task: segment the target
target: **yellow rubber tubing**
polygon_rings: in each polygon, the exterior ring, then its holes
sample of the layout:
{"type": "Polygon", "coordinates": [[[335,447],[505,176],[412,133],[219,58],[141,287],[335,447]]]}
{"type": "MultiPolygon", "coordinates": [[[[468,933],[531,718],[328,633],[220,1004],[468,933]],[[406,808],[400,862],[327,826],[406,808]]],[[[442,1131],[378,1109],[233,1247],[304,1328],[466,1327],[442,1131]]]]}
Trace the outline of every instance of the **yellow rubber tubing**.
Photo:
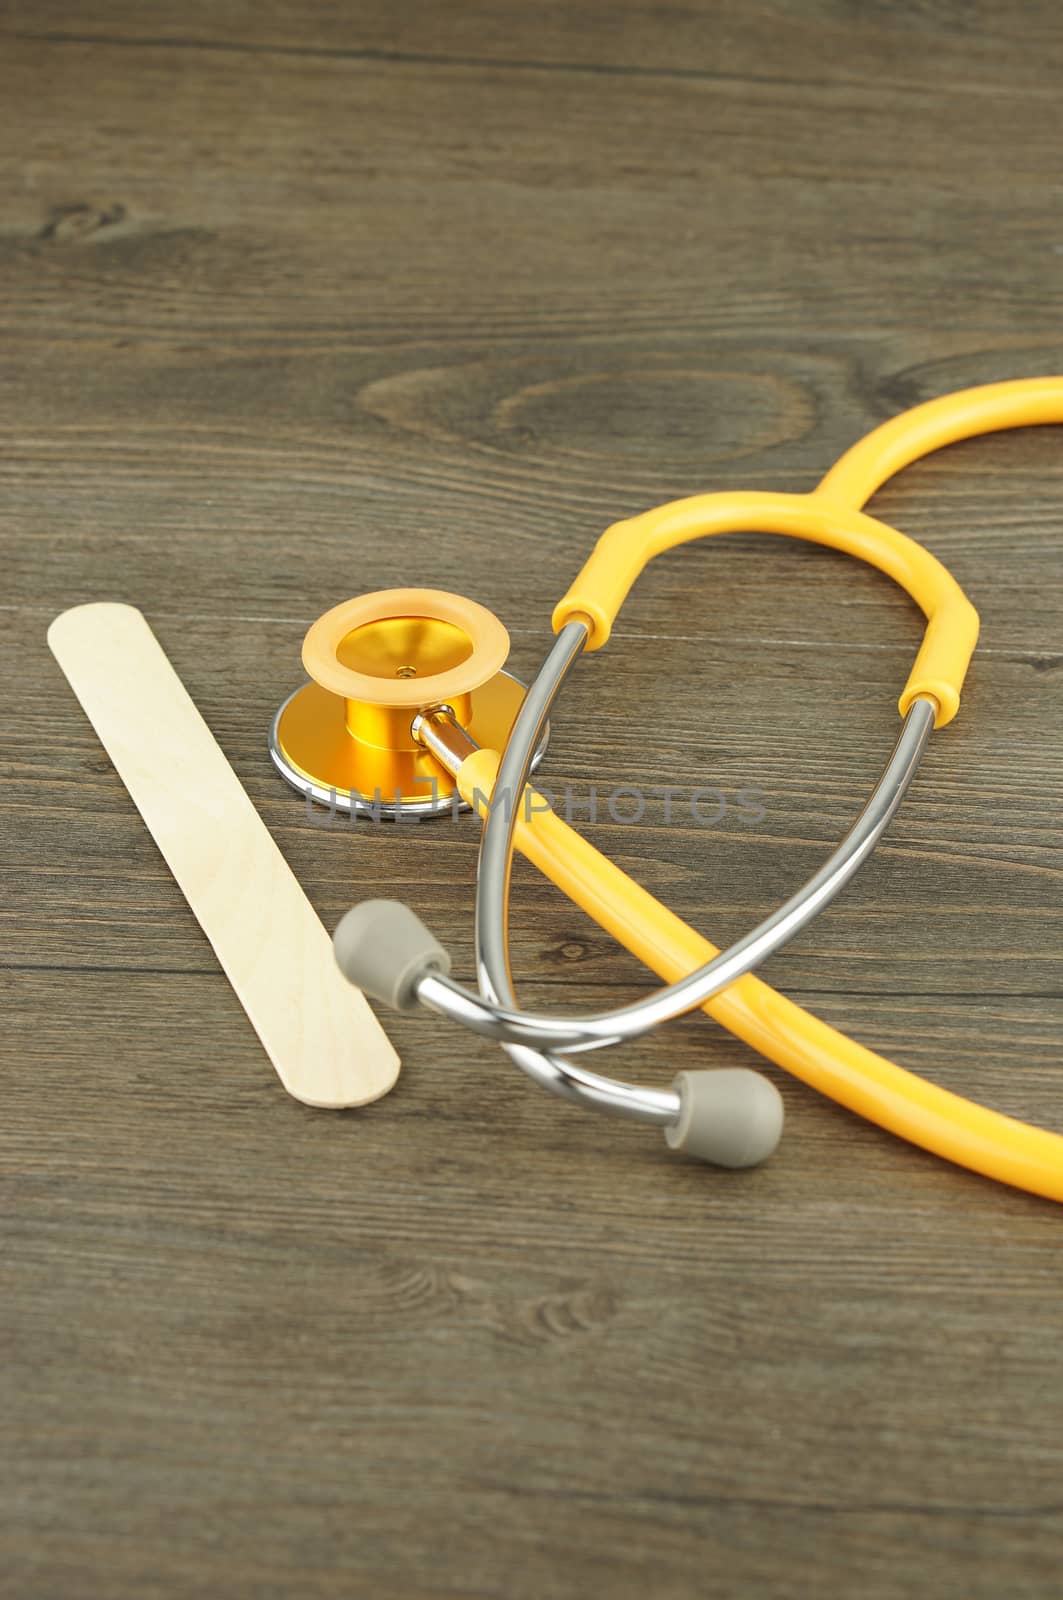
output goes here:
{"type": "Polygon", "coordinates": [[[614,620],[633,582],[650,559],[684,541],[728,532],[759,531],[803,539],[840,549],[878,567],[906,589],[929,619],[924,641],[899,702],[903,716],[918,695],[930,696],[938,706],[934,726],[941,727],[954,718],[960,702],[960,692],[978,636],[978,614],[948,570],[918,543],[862,512],[814,495],[795,495],[760,492],[728,492],[672,502],[606,529],[571,589],[554,610],[554,630],[577,617],[588,619],[592,628],[587,649],[598,649],[607,641],[614,620]]]}
{"type": "MultiPolygon", "coordinates": [[[[1018,1121],[934,1085],[858,1044],[783,996],[755,975],[747,975],[704,1003],[701,1009],[754,1049],[822,1093],[883,1128],[969,1170],[1058,1202],[1063,1202],[1063,1137],[1018,1121]]],[[[681,978],[717,955],[719,951],[573,830],[534,790],[521,808],[515,834],[517,849],[592,918],[667,983],[681,978]]],[[[499,756],[484,749],[465,759],[456,779],[462,797],[482,815],[496,780],[499,756]]]]}
{"type": "Polygon", "coordinates": [[[631,586],[652,558],[685,541],[727,532],[758,531],[802,538],[843,550],[878,567],[906,589],[928,617],[928,632],[898,705],[903,716],[918,694],[930,695],[938,704],[938,728],[955,716],[963,682],[977,638],[978,616],[949,572],[914,541],[860,510],[876,489],[899,470],[944,445],[988,432],[1063,421],[1063,377],[1054,376],[982,386],[930,401],[888,421],[851,448],[828,473],[812,495],[731,493],[697,496],[673,502],[608,527],[553,615],[554,630],[577,618],[589,623],[588,650],[603,646],[631,586]]]}
{"type": "Polygon", "coordinates": [[[912,463],[949,444],[990,433],[1022,427],[1063,423],[1063,376],[1048,376],[979,386],[931,400],[885,422],[848,450],[822,480],[815,494],[842,503],[861,508],[886,481],[912,463]]]}

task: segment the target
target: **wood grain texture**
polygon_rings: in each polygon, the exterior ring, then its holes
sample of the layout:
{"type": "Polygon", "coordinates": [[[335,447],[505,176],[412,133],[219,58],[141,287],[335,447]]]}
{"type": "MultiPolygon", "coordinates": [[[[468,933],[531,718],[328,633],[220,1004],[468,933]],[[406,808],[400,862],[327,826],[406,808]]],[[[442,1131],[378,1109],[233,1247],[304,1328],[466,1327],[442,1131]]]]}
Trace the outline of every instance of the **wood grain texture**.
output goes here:
{"type": "MultiPolygon", "coordinates": [[[[44,646],[48,620],[77,601],[121,598],[140,606],[325,922],[368,894],[406,895],[471,971],[472,827],[322,828],[271,772],[264,740],[310,620],[348,593],[414,583],[468,592],[507,621],[518,673],[535,669],[552,607],[604,523],[676,494],[725,486],[804,489],[865,429],[903,406],[968,383],[1063,369],[1063,230],[1059,207],[1063,17],[1055,4],[829,1],[407,5],[8,0],[0,6],[0,527],[3,544],[3,924],[0,1594],[61,1599],[560,1597],[1056,1597],[1063,1560],[1063,1280],[1059,1211],[912,1151],[779,1076],[789,1127],[779,1158],[757,1173],[723,1177],[677,1162],[638,1129],[600,1130],[533,1091],[486,1045],[420,1017],[390,1020],[405,1075],[380,1105],[337,1119],[285,1097],[185,904],[44,646]]],[[[939,738],[889,840],[829,914],[765,969],[770,981],[875,1048],[1008,1112],[1060,1127],[1063,454],[1057,429],[959,445],[887,487],[874,506],[945,559],[983,612],[983,634],[960,720],[939,738]]],[[[763,790],[765,819],[699,829],[651,799],[643,825],[588,825],[590,836],[717,941],[741,932],[812,870],[864,797],[896,733],[894,703],[921,631],[914,609],[886,580],[831,553],[745,536],[665,556],[637,586],[608,651],[580,667],[559,718],[547,776],[579,792],[630,782],[763,790]]],[[[636,992],[645,975],[521,865],[513,962],[527,999],[584,1010],[636,992]]],[[[701,1017],[626,1052],[624,1066],[657,1083],[683,1067],[753,1059],[701,1017]]]]}

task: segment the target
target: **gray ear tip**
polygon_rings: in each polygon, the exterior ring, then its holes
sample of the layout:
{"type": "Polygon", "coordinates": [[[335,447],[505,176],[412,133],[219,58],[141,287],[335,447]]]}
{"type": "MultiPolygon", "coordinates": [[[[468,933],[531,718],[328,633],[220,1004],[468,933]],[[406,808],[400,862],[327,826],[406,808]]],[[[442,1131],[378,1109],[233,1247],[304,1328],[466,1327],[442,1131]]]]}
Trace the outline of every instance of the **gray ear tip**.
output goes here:
{"type": "Polygon", "coordinates": [[[734,1168],[752,1167],[767,1159],[778,1147],[784,1124],[784,1106],[778,1090],[769,1079],[748,1069],[720,1069],[680,1073],[673,1084],[681,1097],[680,1119],[664,1131],[670,1147],[714,1164],[734,1168]]]}
{"type": "Polygon", "coordinates": [[[347,979],[371,997],[401,1011],[415,1010],[417,1005],[416,988],[418,980],[429,972],[450,973],[450,957],[409,906],[395,900],[377,899],[358,903],[343,916],[332,937],[336,961],[347,979]]]}

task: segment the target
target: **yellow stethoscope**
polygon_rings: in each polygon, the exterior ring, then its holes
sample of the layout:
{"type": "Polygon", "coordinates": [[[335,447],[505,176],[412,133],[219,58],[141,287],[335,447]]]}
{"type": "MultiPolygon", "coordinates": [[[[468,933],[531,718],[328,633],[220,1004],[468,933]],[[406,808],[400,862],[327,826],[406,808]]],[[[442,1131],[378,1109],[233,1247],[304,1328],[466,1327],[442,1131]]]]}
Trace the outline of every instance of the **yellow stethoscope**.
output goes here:
{"type": "Polygon", "coordinates": [[[953,720],[978,633],[978,614],[944,566],[917,543],[861,510],[880,486],[908,464],[950,443],[987,432],[1063,421],[1063,376],[976,387],[921,405],[879,427],[847,452],[811,494],[719,493],[676,501],[609,527],[553,615],[555,642],[528,691],[502,671],[509,639],[498,620],[471,602],[425,589],[388,591],[338,605],[309,630],[302,657],[312,679],[279,710],[270,739],[274,763],[291,784],[315,800],[356,811],[434,813],[459,800],[486,818],[481,844],[476,911],[477,991],[451,980],[447,955],[409,909],[393,901],[367,901],[347,913],[334,937],[340,966],[366,992],[403,1010],[422,1005],[497,1040],[524,1072],[564,1099],[662,1127],[670,1147],[725,1165],[750,1166],[771,1152],[782,1129],[781,1103],[773,1084],[754,1072],[725,1069],[685,1072],[666,1090],[620,1082],[587,1070],[586,1056],[699,1006],[768,1059],[870,1121],[955,1163],[1039,1195],[1063,1201],[1063,1138],[982,1107],[922,1079],[839,1033],[768,986],[752,972],[826,905],[868,856],[900,805],[931,731],[953,720]],[[633,581],[653,557],[689,539],[737,531],[770,532],[833,546],[880,568],[911,594],[927,618],[925,637],[899,703],[904,720],[900,739],[862,816],[818,873],[785,905],[727,951],[719,951],[578,835],[528,784],[545,745],[550,709],[568,672],[583,651],[602,648],[633,581]],[[517,849],[666,984],[636,1003],[596,1015],[560,1018],[518,1010],[508,964],[508,886],[513,849],[517,849]]]}

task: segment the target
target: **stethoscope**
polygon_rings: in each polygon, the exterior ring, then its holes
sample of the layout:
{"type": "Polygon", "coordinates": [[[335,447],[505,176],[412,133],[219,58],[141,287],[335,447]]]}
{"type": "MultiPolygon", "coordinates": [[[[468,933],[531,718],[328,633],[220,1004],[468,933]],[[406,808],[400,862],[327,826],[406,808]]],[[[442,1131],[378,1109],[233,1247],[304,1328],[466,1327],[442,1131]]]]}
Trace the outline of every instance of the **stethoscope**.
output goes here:
{"type": "Polygon", "coordinates": [[[404,1011],[422,1006],[501,1043],[514,1063],[545,1089],[576,1104],[660,1127],[670,1148],[726,1167],[752,1166],[773,1152],[782,1131],[782,1101],[772,1082],[747,1068],[682,1071],[668,1089],[632,1084],[592,1072],[583,1063],[591,1052],[630,1040],[699,1006],[773,1062],[869,1120],[960,1165],[1047,1197],[1063,1201],[1063,1138],[967,1101],[874,1054],[784,998],[752,973],[826,907],[869,856],[899,808],[932,732],[953,720],[978,634],[978,613],[945,567],[918,543],[861,510],[877,489],[905,466],[946,444],[991,431],[1063,421],[1063,376],[972,388],[919,406],[878,427],[844,455],[811,494],[720,493],[679,500],[609,527],[553,615],[554,643],[528,690],[501,670],[509,648],[505,629],[483,606],[434,590],[391,590],[345,602],[314,623],[303,644],[303,662],[312,680],[281,706],[271,731],[271,755],[285,779],[309,798],[351,813],[432,815],[461,804],[483,815],[475,914],[476,990],[452,979],[448,954],[408,907],[396,901],[363,901],[344,916],[333,939],[341,970],[371,997],[404,1011]],[[579,656],[603,646],[631,585],[652,557],[690,539],[737,531],[771,532],[831,546],[877,566],[910,593],[927,618],[926,634],[900,700],[902,733],[862,814],[818,872],[773,914],[721,953],[583,839],[528,783],[545,747],[553,704],[579,656]],[[508,896],[515,848],[663,979],[666,986],[631,1004],[590,1015],[560,1017],[519,1009],[508,961],[508,896]]]}

